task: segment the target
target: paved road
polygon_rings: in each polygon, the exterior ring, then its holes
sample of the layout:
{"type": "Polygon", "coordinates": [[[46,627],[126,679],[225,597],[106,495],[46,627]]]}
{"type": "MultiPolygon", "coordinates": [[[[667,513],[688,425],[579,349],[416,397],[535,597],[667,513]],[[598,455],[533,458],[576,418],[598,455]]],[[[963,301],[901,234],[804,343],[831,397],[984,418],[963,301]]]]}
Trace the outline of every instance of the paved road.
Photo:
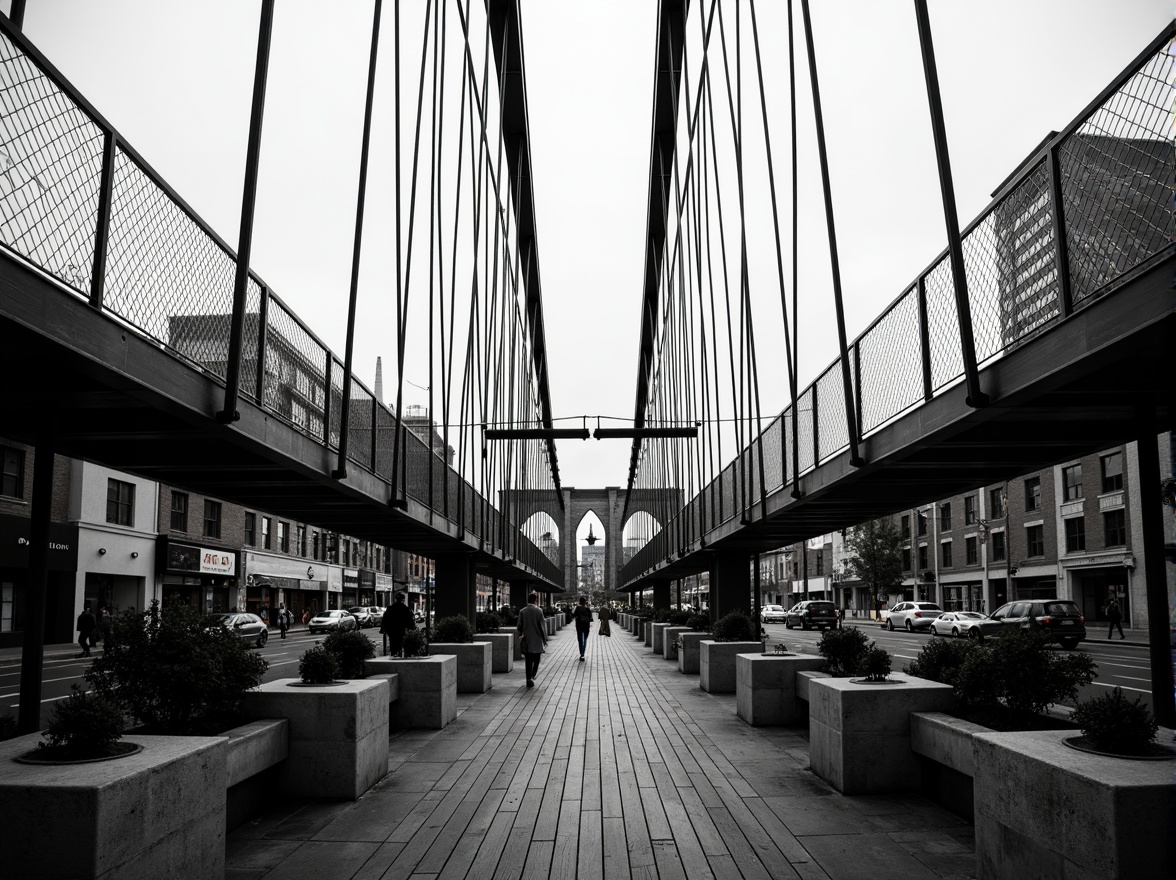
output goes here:
{"type": "MultiPolygon", "coordinates": [[[[1148,651],[1145,645],[1095,639],[1082,642],[1076,650],[1090,655],[1098,665],[1097,681],[1080,691],[1079,699],[1087,699],[1119,686],[1130,700],[1140,696],[1150,709],[1152,705],[1148,651]]],[[[863,628],[869,637],[891,654],[894,669],[905,669],[907,664],[916,658],[922,648],[933,636],[923,633],[890,632],[880,627],[870,625],[863,628]]],[[[791,649],[814,654],[821,635],[817,631],[786,630],[783,624],[765,624],[772,644],[781,640],[791,649]]]]}
{"type": "MultiPolygon", "coordinates": [[[[47,723],[53,704],[71,693],[71,686],[75,683],[86,685],[83,676],[91,661],[84,658],[77,658],[72,652],[63,657],[60,653],[63,649],[59,646],[54,653],[48,648],[42,680],[42,727],[47,723]]],[[[265,648],[252,648],[270,664],[263,681],[294,677],[298,676],[298,662],[305,651],[323,638],[322,634],[311,636],[303,627],[290,633],[286,640],[281,640],[277,631],[272,631],[265,648]]],[[[20,660],[18,656],[0,658],[0,716],[17,716],[19,705],[20,677],[20,660]]],[[[380,634],[376,628],[362,630],[380,650],[380,634]]],[[[101,655],[101,646],[93,650],[94,656],[101,655]]]]}

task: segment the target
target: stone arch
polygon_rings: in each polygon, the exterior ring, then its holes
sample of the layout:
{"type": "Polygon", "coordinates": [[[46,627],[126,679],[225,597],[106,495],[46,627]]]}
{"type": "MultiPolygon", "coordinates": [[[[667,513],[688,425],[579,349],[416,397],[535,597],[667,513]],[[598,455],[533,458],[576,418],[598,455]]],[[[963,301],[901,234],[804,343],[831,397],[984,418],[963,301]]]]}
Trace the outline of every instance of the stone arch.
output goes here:
{"type": "Polygon", "coordinates": [[[638,510],[632,512],[622,525],[623,557],[623,562],[627,562],[629,558],[663,528],[663,524],[654,514],[647,510],[638,510]],[[638,544],[634,540],[630,528],[639,530],[645,534],[645,539],[638,544]]]}
{"type": "Polygon", "coordinates": [[[555,519],[545,510],[537,510],[524,521],[521,527],[523,534],[529,539],[555,563],[559,565],[559,553],[562,542],[562,532],[559,522],[555,519]]]}

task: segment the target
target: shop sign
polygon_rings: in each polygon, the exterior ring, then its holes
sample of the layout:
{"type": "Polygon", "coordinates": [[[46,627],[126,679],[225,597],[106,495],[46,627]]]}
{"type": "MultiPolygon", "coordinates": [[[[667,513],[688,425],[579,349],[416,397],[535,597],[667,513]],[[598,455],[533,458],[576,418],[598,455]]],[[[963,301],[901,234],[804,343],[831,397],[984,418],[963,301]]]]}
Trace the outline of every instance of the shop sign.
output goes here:
{"type": "Polygon", "coordinates": [[[235,553],[201,548],[201,561],[199,569],[200,573],[231,575],[235,573],[236,566],[235,553]]]}
{"type": "Polygon", "coordinates": [[[341,593],[343,589],[343,569],[336,567],[329,567],[327,574],[328,574],[327,587],[328,592],[337,593],[341,593]]]}
{"type": "MultiPolygon", "coordinates": [[[[29,566],[31,523],[29,518],[10,515],[0,515],[0,535],[4,536],[0,544],[0,566],[22,568],[29,566]]],[[[74,524],[51,523],[50,522],[47,544],[48,569],[58,571],[77,571],[77,559],[78,526],[74,524]]]]}
{"type": "Polygon", "coordinates": [[[359,579],[357,570],[353,569],[343,569],[343,589],[353,591],[358,589],[359,579]]]}
{"type": "Polygon", "coordinates": [[[395,587],[395,583],[392,575],[376,573],[375,578],[376,589],[380,591],[392,591],[395,587]]]}
{"type": "Polygon", "coordinates": [[[376,571],[365,569],[361,569],[358,573],[358,581],[360,586],[365,589],[375,589],[376,585],[376,571]]]}
{"type": "Polygon", "coordinates": [[[169,541],[167,548],[166,568],[170,571],[185,572],[197,572],[203,574],[233,575],[236,571],[236,556],[234,552],[208,548],[203,548],[169,541]]]}

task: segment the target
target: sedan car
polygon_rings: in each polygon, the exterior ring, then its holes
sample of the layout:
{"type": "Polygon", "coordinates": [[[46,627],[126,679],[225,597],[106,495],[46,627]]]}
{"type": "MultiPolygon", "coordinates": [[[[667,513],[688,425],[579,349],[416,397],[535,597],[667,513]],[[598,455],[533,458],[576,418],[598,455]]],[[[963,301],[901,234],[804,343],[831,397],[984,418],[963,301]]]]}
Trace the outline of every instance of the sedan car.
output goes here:
{"type": "Polygon", "coordinates": [[[362,629],[373,625],[369,610],[365,607],[361,606],[354,606],[346,610],[356,619],[357,626],[362,629]]]}
{"type": "Polygon", "coordinates": [[[358,625],[355,617],[345,610],[328,610],[321,612],[309,621],[308,628],[311,633],[358,630],[358,625]]]}
{"type": "Polygon", "coordinates": [[[803,631],[812,628],[827,629],[835,629],[838,625],[838,620],[836,608],[833,602],[825,600],[806,600],[797,604],[787,611],[785,619],[785,626],[789,629],[796,625],[800,626],[803,631]]]}
{"type": "Polygon", "coordinates": [[[761,622],[765,623],[770,622],[786,622],[787,612],[784,607],[779,605],[770,604],[762,606],[761,611],[761,622]]]}
{"type": "Polygon", "coordinates": [[[1000,632],[1002,625],[999,621],[994,620],[979,612],[966,611],[946,612],[933,619],[930,626],[931,635],[942,635],[956,637],[964,636],[974,639],[1000,632]]]}
{"type": "Polygon", "coordinates": [[[935,603],[923,601],[905,601],[897,604],[891,608],[887,620],[887,629],[891,631],[901,627],[910,632],[921,629],[928,629],[933,621],[943,613],[943,609],[935,603]]]}
{"type": "Polygon", "coordinates": [[[218,624],[235,634],[245,642],[254,644],[259,648],[264,647],[268,639],[268,627],[257,615],[250,613],[224,613],[212,615],[209,620],[213,623],[218,624]]]}
{"type": "Polygon", "coordinates": [[[1086,636],[1085,619],[1074,602],[1070,600],[1054,598],[1018,601],[1007,603],[993,612],[992,617],[1003,625],[1011,625],[1023,628],[1038,628],[1047,633],[1066,650],[1074,649],[1086,636]]]}

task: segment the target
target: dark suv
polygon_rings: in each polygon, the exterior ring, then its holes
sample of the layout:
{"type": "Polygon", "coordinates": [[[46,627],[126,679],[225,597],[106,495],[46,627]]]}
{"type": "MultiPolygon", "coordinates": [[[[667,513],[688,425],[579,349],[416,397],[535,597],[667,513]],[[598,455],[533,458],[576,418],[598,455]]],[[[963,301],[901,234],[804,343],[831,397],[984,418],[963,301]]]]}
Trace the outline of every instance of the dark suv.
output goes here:
{"type": "Polygon", "coordinates": [[[1072,600],[1056,599],[1015,600],[1002,606],[992,613],[991,617],[1006,625],[1016,625],[1022,628],[1039,628],[1049,633],[1052,639],[1067,650],[1075,648],[1086,636],[1084,617],[1072,600]]]}
{"type": "Polygon", "coordinates": [[[830,601],[812,600],[799,602],[785,614],[785,626],[789,629],[798,623],[804,631],[811,627],[818,628],[836,628],[838,624],[838,619],[834,603],[830,601]]]}

